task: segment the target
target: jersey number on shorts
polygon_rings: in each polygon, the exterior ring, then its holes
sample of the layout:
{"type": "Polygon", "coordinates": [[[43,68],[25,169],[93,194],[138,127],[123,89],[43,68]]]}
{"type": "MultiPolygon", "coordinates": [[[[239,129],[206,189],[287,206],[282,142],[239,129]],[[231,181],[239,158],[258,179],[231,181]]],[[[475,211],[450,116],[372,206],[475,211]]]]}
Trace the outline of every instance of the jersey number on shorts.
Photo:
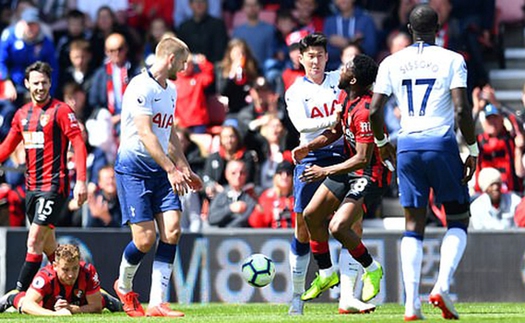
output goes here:
{"type": "Polygon", "coordinates": [[[357,194],[363,192],[366,188],[368,184],[368,180],[365,178],[360,178],[352,184],[350,191],[350,193],[357,194]]]}
{"type": "Polygon", "coordinates": [[[42,198],[38,198],[37,202],[38,206],[37,207],[37,218],[41,221],[45,221],[49,215],[51,215],[53,211],[53,207],[54,201],[52,200],[46,200],[45,198],[41,197],[42,198]]]}
{"type": "MultiPolygon", "coordinates": [[[[415,79],[415,85],[428,85],[424,95],[423,99],[421,103],[421,108],[419,112],[419,116],[425,116],[425,111],[429,96],[431,92],[436,79],[415,79]]],[[[411,79],[404,79],[402,82],[402,86],[406,86],[407,93],[408,103],[409,116],[414,116],[413,90],[412,81],[411,79]]]]}

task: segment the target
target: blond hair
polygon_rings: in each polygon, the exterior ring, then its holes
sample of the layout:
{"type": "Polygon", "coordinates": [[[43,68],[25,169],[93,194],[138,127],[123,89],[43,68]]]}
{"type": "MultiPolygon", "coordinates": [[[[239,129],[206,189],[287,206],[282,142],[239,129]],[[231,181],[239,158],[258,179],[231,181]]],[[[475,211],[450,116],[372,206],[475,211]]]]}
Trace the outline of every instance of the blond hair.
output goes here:
{"type": "Polygon", "coordinates": [[[64,245],[59,245],[55,251],[55,261],[58,262],[63,259],[67,262],[72,262],[79,261],[80,259],[80,251],[78,246],[77,245],[69,244],[62,244],[64,245]]]}
{"type": "Polygon", "coordinates": [[[157,45],[155,53],[156,57],[166,57],[171,54],[174,54],[177,59],[187,56],[190,52],[188,47],[183,41],[178,38],[169,35],[165,35],[160,41],[157,45]]]}

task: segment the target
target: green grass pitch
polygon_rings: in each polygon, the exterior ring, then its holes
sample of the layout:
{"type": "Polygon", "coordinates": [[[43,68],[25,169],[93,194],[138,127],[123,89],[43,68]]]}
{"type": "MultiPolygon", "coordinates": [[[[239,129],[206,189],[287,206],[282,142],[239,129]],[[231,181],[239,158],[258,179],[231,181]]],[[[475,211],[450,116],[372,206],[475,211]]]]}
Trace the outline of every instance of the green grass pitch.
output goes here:
{"type": "MultiPolygon", "coordinates": [[[[403,322],[403,307],[398,304],[387,304],[378,306],[375,312],[370,314],[348,315],[341,315],[337,313],[337,303],[307,303],[305,309],[305,315],[296,317],[287,316],[288,304],[225,304],[213,303],[211,304],[199,304],[185,305],[171,304],[172,308],[185,312],[186,317],[174,319],[162,318],[131,318],[122,313],[112,313],[76,315],[69,317],[37,317],[12,313],[0,313],[0,323],[7,322],[72,322],[84,323],[95,322],[109,322],[113,323],[122,322],[165,321],[198,322],[213,323],[217,322],[240,323],[251,322],[255,323],[292,322],[310,323],[330,322],[403,322]]],[[[525,322],[525,305],[520,303],[459,303],[455,305],[460,314],[460,322],[494,322],[501,321],[506,323],[525,322]]],[[[423,312],[426,318],[425,322],[446,322],[441,316],[440,311],[427,304],[423,304],[423,312]]]]}

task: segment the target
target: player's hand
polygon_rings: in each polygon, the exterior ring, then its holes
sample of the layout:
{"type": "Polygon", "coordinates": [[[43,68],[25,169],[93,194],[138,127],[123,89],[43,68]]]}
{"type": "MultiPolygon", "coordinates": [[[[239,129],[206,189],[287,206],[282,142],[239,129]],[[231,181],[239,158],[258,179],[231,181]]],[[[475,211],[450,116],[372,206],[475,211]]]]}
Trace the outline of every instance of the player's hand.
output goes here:
{"type": "Polygon", "coordinates": [[[309,165],[311,166],[307,166],[303,172],[299,177],[301,181],[309,183],[323,179],[327,176],[327,174],[324,168],[316,165],[309,165]]]}
{"type": "Polygon", "coordinates": [[[387,144],[380,148],[379,149],[380,155],[382,162],[385,167],[389,168],[389,170],[392,171],[392,169],[390,169],[391,164],[392,168],[396,165],[396,150],[394,146],[390,143],[387,143],[387,144]],[[388,161],[390,164],[388,166],[388,161]]]}
{"type": "Polygon", "coordinates": [[[70,312],[68,308],[69,304],[64,298],[60,298],[55,302],[54,306],[54,310],[57,312],[59,312],[61,310],[65,309],[69,312],[70,312]]]}
{"type": "Polygon", "coordinates": [[[75,185],[73,194],[78,206],[80,207],[86,202],[87,198],[87,186],[85,182],[86,181],[77,181],[75,185]]]}
{"type": "Polygon", "coordinates": [[[187,181],[184,176],[184,174],[177,169],[173,170],[175,171],[168,172],[168,179],[175,193],[181,196],[182,196],[189,192],[191,188],[190,187],[187,181]]]}
{"type": "Polygon", "coordinates": [[[196,174],[192,171],[191,170],[189,176],[186,177],[188,183],[190,187],[193,191],[200,191],[203,187],[203,183],[201,178],[196,174]]]}
{"type": "Polygon", "coordinates": [[[292,158],[295,164],[297,164],[299,163],[308,155],[309,151],[308,147],[306,146],[298,146],[292,150],[292,158]]]}
{"type": "Polygon", "coordinates": [[[476,157],[469,155],[466,160],[464,164],[463,174],[463,178],[462,183],[465,185],[471,180],[475,172],[477,164],[477,157],[476,157]]]}

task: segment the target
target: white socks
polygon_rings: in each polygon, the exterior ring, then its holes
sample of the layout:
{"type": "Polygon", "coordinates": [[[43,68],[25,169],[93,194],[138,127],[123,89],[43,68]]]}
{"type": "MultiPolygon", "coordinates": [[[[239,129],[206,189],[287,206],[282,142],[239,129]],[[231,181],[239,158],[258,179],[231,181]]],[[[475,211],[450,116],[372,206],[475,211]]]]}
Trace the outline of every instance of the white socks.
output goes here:
{"type": "Polygon", "coordinates": [[[442,241],[440,252],[440,264],[438,278],[436,283],[431,293],[448,292],[452,278],[463,256],[467,243],[467,233],[462,229],[456,228],[448,229],[442,241]]]}
{"type": "Polygon", "coordinates": [[[118,287],[121,292],[126,293],[132,291],[133,279],[138,268],[140,264],[136,265],[130,264],[126,259],[123,254],[119,269],[118,287]]]}
{"type": "Polygon", "coordinates": [[[305,293],[306,276],[308,267],[310,260],[310,251],[306,255],[300,256],[296,255],[290,251],[289,254],[290,270],[291,268],[292,285],[293,295],[305,293]]]}
{"type": "Polygon", "coordinates": [[[155,261],[154,260],[153,264],[151,280],[151,285],[149,303],[149,307],[153,307],[165,302],[167,290],[168,288],[172,272],[173,265],[165,262],[155,261]]]}
{"type": "Polygon", "coordinates": [[[415,314],[416,309],[421,307],[419,296],[419,284],[420,280],[423,255],[423,250],[422,241],[415,238],[404,236],[401,241],[400,251],[401,257],[402,270],[405,292],[405,316],[411,316],[415,314]]]}
{"type": "Polygon", "coordinates": [[[358,276],[361,265],[350,255],[347,249],[342,248],[340,254],[339,260],[340,280],[340,296],[339,303],[341,308],[346,306],[341,305],[347,304],[350,299],[355,299],[354,293],[356,281],[358,276]]]}

